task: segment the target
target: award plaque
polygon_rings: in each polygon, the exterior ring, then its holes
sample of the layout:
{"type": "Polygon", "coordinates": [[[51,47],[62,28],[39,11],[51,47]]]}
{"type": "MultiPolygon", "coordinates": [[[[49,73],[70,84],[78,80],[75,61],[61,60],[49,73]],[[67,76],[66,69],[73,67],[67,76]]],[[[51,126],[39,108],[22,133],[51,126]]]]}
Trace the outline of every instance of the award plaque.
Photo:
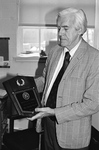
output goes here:
{"type": "Polygon", "coordinates": [[[23,116],[30,117],[34,115],[35,115],[35,108],[40,107],[41,107],[40,99],[39,94],[37,90],[37,89],[34,78],[33,77],[25,76],[16,76],[8,80],[3,82],[3,85],[5,89],[6,90],[9,97],[12,101],[19,115],[23,116]]]}

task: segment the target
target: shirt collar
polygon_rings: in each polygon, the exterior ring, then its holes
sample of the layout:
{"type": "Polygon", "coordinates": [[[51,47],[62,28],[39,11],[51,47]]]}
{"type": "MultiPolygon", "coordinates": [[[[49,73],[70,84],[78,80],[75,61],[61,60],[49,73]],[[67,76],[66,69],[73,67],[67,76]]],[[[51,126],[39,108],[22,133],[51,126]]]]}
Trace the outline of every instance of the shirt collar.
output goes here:
{"type": "Polygon", "coordinates": [[[64,48],[64,52],[70,51],[69,52],[71,56],[71,59],[78,48],[82,40],[82,38],[76,45],[76,46],[69,51],[66,47],[64,48]]]}

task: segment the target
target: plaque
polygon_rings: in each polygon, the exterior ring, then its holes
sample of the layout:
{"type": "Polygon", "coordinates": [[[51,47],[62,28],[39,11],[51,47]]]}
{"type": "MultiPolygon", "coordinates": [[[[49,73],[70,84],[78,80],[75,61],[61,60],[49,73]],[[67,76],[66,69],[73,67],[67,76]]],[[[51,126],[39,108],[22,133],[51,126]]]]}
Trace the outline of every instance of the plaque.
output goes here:
{"type": "Polygon", "coordinates": [[[37,90],[37,89],[34,78],[29,76],[16,76],[8,80],[3,82],[3,85],[5,89],[6,90],[8,95],[12,101],[19,115],[23,116],[30,117],[36,114],[35,112],[35,108],[40,107],[41,107],[40,99],[39,94],[37,90]]]}

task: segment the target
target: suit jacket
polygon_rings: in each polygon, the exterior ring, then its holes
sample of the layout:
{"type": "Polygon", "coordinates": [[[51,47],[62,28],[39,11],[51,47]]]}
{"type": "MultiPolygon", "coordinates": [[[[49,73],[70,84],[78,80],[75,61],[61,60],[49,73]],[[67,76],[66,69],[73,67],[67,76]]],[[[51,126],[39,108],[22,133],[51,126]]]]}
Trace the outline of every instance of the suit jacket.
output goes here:
{"type": "MultiPolygon", "coordinates": [[[[92,114],[93,114],[99,111],[99,51],[92,47],[87,43],[83,40],[82,41],[80,45],[74,55],[70,63],[65,72],[59,85],[58,90],[56,102],[55,115],[57,120],[56,127],[56,132],[57,138],[59,145],[63,148],[80,148],[88,146],[90,141],[91,135],[91,130],[92,114]]],[[[43,96],[42,101],[42,105],[44,105],[44,98],[47,90],[58,62],[62,51],[62,47],[58,46],[55,46],[50,52],[48,56],[43,74],[43,77],[39,78],[37,82],[38,89],[39,91],[44,88],[43,96]]]]}

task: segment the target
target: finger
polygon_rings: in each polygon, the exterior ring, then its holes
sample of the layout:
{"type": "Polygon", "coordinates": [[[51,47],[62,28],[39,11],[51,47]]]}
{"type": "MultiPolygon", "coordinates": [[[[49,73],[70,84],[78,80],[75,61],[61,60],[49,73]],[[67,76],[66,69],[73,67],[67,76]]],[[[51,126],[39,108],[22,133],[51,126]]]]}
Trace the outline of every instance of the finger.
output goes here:
{"type": "Polygon", "coordinates": [[[49,110],[49,108],[47,107],[44,107],[40,108],[35,108],[35,111],[38,112],[45,112],[49,110]]]}
{"type": "Polygon", "coordinates": [[[34,116],[30,118],[26,118],[29,120],[33,121],[34,120],[42,117],[42,113],[39,113],[34,116]]]}
{"type": "Polygon", "coordinates": [[[41,108],[36,108],[36,112],[40,112],[46,115],[43,116],[55,115],[55,113],[54,109],[52,109],[48,107],[45,107],[41,108]]]}
{"type": "Polygon", "coordinates": [[[41,112],[42,110],[42,108],[35,108],[35,112],[41,112]]]}

